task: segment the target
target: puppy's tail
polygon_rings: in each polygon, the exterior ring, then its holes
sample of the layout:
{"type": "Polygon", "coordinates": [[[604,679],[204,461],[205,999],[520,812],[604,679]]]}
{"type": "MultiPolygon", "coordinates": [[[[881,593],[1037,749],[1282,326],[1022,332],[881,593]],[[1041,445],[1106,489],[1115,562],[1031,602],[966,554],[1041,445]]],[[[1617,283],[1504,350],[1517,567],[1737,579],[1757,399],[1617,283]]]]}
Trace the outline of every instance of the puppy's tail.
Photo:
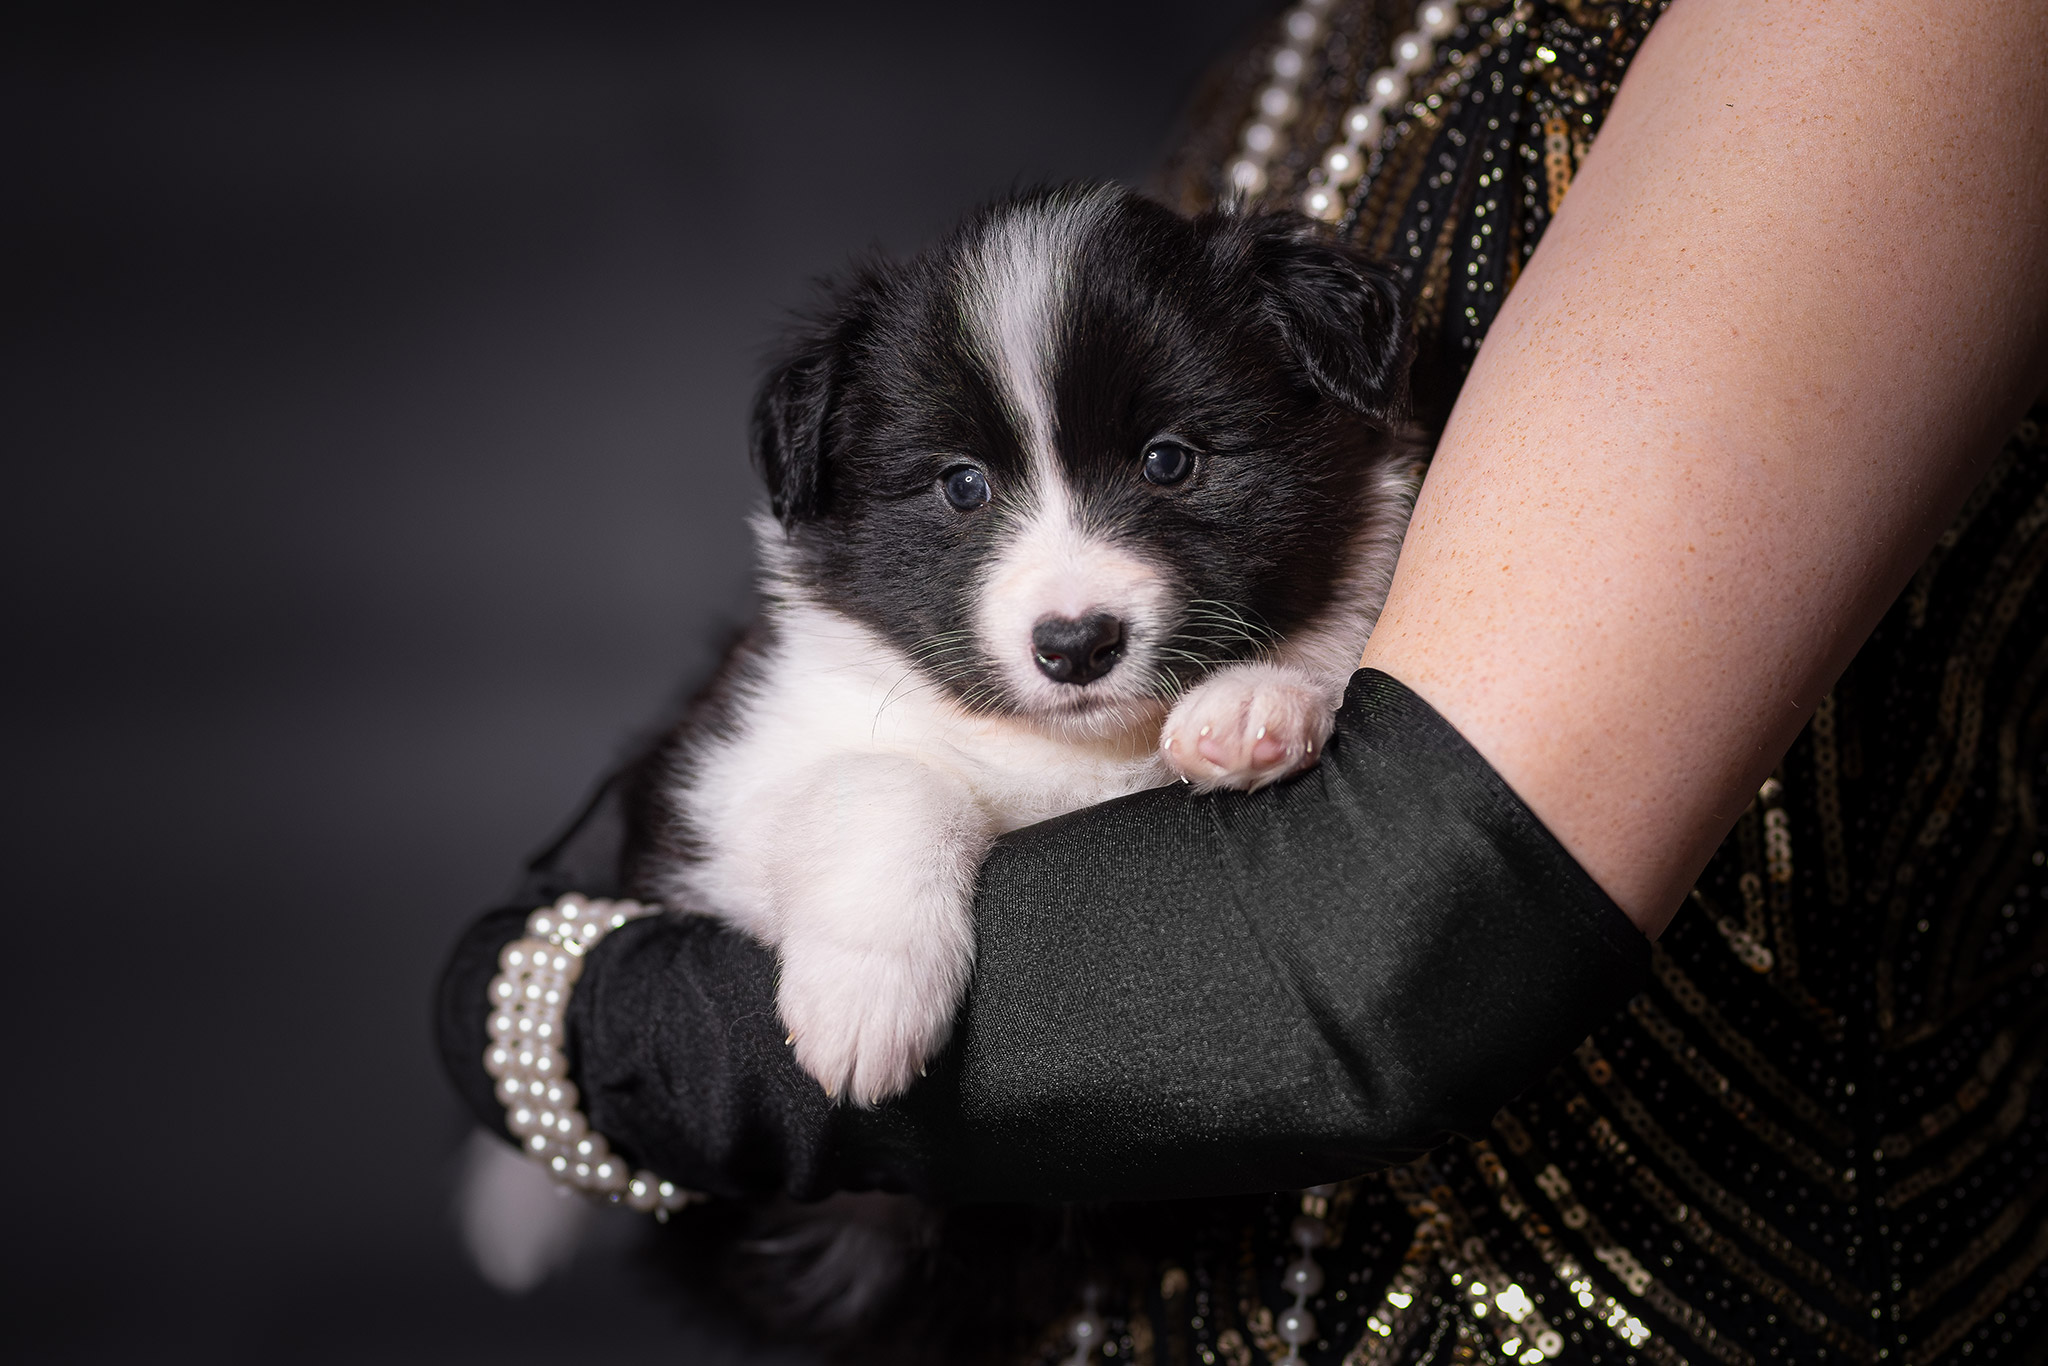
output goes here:
{"type": "Polygon", "coordinates": [[[809,1205],[781,1199],[756,1206],[736,1233],[720,1279],[760,1319],[806,1338],[828,1341],[864,1335],[895,1307],[910,1284],[921,1279],[921,1264],[937,1241],[942,1217],[937,1210],[915,1199],[877,1193],[843,1193],[809,1205]]]}
{"type": "Polygon", "coordinates": [[[508,1294],[523,1294],[572,1261],[593,1211],[585,1200],[555,1183],[539,1167],[495,1135],[477,1129],[463,1150],[455,1210],[463,1241],[478,1272],[487,1283],[508,1294]]]}

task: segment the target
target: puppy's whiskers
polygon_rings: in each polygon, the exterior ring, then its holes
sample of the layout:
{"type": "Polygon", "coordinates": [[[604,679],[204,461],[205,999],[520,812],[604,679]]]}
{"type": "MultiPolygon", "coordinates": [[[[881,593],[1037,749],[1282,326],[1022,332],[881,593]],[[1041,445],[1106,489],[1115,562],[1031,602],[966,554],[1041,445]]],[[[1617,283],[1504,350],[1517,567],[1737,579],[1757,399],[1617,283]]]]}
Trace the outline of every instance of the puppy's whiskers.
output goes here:
{"type": "Polygon", "coordinates": [[[909,665],[893,682],[878,705],[871,726],[871,740],[877,735],[883,714],[894,702],[939,688],[952,688],[972,669],[976,647],[973,632],[964,628],[935,633],[921,639],[903,653],[909,665]],[[903,685],[921,675],[920,681],[907,688],[903,685]]]}

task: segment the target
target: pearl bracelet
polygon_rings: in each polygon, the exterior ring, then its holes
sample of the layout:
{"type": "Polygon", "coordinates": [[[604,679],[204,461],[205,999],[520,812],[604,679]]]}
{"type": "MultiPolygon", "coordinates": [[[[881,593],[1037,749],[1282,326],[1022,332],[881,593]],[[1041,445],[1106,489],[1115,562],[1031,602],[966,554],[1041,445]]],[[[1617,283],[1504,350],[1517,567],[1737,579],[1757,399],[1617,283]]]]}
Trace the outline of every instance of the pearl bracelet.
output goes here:
{"type": "Polygon", "coordinates": [[[488,987],[491,1013],[484,1063],[507,1114],[507,1127],[525,1152],[565,1186],[666,1220],[670,1212],[702,1197],[644,1170],[631,1171],[580,1113],[578,1090],[568,1078],[563,1048],[567,999],[583,968],[584,956],[613,930],[659,909],[633,902],[596,900],[568,894],[528,916],[525,935],[499,951],[499,972],[488,987]]]}

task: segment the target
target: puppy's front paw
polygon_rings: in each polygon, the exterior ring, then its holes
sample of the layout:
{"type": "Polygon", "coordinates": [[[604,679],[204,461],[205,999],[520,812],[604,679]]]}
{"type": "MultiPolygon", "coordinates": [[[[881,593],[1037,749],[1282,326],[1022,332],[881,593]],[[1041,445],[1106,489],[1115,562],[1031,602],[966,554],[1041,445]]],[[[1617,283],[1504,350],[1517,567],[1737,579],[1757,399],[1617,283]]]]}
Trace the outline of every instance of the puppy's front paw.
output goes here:
{"type": "Polygon", "coordinates": [[[1181,699],[1171,712],[1162,731],[1161,746],[1165,760],[1176,773],[1204,790],[1223,788],[1255,790],[1315,764],[1333,727],[1333,711],[1324,691],[1299,671],[1276,665],[1247,664],[1222,671],[1181,699]]]}
{"type": "Polygon", "coordinates": [[[949,971],[945,964],[892,949],[784,942],[777,1004],[800,1066],[823,1086],[829,1096],[867,1107],[906,1090],[947,1040],[965,982],[965,970],[949,971]]]}

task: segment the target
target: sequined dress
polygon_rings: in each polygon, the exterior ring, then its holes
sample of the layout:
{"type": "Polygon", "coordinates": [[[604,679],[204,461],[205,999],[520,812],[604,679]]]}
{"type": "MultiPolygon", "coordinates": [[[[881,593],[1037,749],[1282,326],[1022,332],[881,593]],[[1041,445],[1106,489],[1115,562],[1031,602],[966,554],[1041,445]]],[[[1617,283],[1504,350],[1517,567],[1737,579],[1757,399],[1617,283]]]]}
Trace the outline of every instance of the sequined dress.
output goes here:
{"type": "MultiPolygon", "coordinates": [[[[2048,720],[2048,452],[2039,408],[2010,438],[1992,470],[1719,851],[1655,954],[1653,986],[1494,1122],[1492,1135],[1338,1187],[1235,1207],[1089,1270],[1089,1289],[1022,1359],[1246,1366],[1287,1360],[1286,1327],[1312,1363],[1896,1363],[2048,1361],[2048,1107],[2035,1089],[2048,1055],[2048,863],[2035,796],[2048,720]],[[1283,1285],[1303,1227],[1315,1270],[1283,1285]],[[1098,1333],[1077,1346],[1076,1317],[1098,1333]]],[[[1417,304],[1419,408],[1439,421],[1595,136],[1627,63],[1665,3],[1524,2],[1465,8],[1390,111],[1355,184],[1337,184],[1336,230],[1401,266],[1417,304]]],[[[1224,194],[1250,122],[1263,122],[1262,192],[1287,203],[1332,180],[1325,158],[1395,37],[1416,24],[1412,0],[1306,6],[1291,44],[1306,60],[1285,82],[1285,19],[1210,83],[1187,141],[1153,188],[1191,211],[1224,194]]]]}

